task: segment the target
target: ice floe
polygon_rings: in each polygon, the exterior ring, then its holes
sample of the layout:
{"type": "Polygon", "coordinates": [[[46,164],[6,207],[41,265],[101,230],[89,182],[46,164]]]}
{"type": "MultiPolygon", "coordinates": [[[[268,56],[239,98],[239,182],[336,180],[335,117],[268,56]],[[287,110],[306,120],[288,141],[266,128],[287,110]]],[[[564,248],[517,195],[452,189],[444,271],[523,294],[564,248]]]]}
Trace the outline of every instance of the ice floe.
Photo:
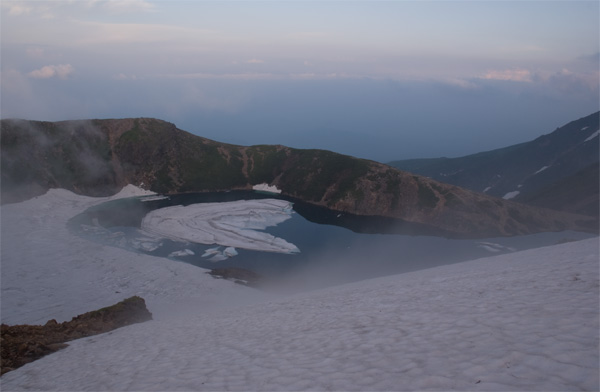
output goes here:
{"type": "Polygon", "coordinates": [[[140,201],[145,202],[162,200],[169,199],[169,197],[164,195],[152,195],[150,196],[144,196],[140,198],[140,201]]]}
{"type": "MultiPolygon", "coordinates": [[[[244,249],[284,253],[296,253],[300,250],[293,244],[283,239],[261,231],[291,218],[292,206],[288,201],[272,199],[244,200],[222,203],[203,203],[186,206],[176,206],[159,209],[152,211],[145,216],[141,225],[142,230],[153,235],[180,241],[208,244],[216,244],[228,247],[235,247],[244,249]]],[[[235,250],[229,250],[231,256],[235,250]]]]}
{"type": "Polygon", "coordinates": [[[188,249],[183,249],[185,250],[171,252],[168,256],[169,257],[182,257],[195,255],[195,254],[192,250],[188,249]]]}
{"type": "Polygon", "coordinates": [[[219,247],[211,248],[206,250],[201,257],[205,258],[210,257],[208,260],[212,262],[222,261],[235,256],[239,254],[234,247],[226,247],[223,251],[219,245],[219,247]]]}
{"type": "Polygon", "coordinates": [[[504,251],[514,252],[517,250],[514,248],[505,246],[497,243],[485,242],[479,242],[477,246],[490,252],[495,253],[496,253],[504,251]]]}
{"type": "Polygon", "coordinates": [[[237,255],[238,253],[234,247],[227,247],[223,252],[223,254],[229,257],[232,257],[237,255]]]}

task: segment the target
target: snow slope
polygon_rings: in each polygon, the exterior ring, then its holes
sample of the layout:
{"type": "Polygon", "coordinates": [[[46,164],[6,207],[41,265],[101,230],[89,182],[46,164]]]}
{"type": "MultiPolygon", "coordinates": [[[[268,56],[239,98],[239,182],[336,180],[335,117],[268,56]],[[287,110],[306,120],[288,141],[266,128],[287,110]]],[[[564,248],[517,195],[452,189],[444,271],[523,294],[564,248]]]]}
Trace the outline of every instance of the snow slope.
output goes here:
{"type": "Polygon", "coordinates": [[[196,267],[90,243],[69,234],[64,227],[66,219],[99,200],[77,196],[64,191],[53,191],[35,200],[2,207],[2,322],[43,322],[50,318],[64,319],[135,294],[145,297],[155,320],[72,342],[67,348],[7,374],[0,379],[1,390],[211,390],[359,390],[403,391],[408,390],[599,390],[598,358],[599,332],[599,244],[597,238],[386,277],[285,297],[266,297],[257,291],[210,278],[196,267]]]}
{"type": "Polygon", "coordinates": [[[71,234],[66,227],[67,220],[94,205],[111,199],[147,194],[138,188],[130,186],[111,198],[95,198],[80,196],[65,190],[54,189],[42,196],[17,204],[10,204],[1,206],[1,318],[3,323],[14,324],[20,323],[41,324],[53,318],[61,322],[88,311],[113,304],[132,295],[142,296],[156,319],[163,311],[169,312],[184,302],[201,303],[204,307],[218,306],[235,298],[251,300],[253,292],[229,282],[217,281],[206,274],[206,270],[197,267],[94,243],[71,234]]]}

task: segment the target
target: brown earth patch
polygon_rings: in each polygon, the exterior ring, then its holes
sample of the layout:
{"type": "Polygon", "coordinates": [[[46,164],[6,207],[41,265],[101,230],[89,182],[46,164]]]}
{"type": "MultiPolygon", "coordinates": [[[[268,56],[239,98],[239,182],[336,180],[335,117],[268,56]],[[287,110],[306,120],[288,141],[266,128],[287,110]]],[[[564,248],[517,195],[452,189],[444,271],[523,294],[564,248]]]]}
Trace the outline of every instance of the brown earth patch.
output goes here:
{"type": "Polygon", "coordinates": [[[1,325],[0,344],[1,361],[0,368],[0,375],[15,369],[68,346],[65,342],[110,331],[131,324],[152,320],[152,315],[147,309],[143,298],[135,296],[126,299],[112,306],[93,311],[74,317],[71,321],[60,323],[53,319],[48,321],[45,325],[1,325]]]}

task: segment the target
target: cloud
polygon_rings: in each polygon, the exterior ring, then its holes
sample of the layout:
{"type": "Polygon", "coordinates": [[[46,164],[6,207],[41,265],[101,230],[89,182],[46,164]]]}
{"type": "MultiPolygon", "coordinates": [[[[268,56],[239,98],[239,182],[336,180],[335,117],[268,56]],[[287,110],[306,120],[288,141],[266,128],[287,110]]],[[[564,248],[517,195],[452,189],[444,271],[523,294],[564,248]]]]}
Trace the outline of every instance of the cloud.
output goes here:
{"type": "Polygon", "coordinates": [[[101,12],[113,14],[136,13],[154,11],[156,6],[146,0],[49,0],[36,2],[32,1],[2,0],[2,8],[4,12],[13,17],[25,16],[26,15],[47,19],[51,19],[70,14],[72,16],[82,12],[89,13],[91,8],[96,13],[101,12]]]}
{"type": "Polygon", "coordinates": [[[469,90],[474,89],[476,89],[480,86],[474,82],[473,81],[459,78],[445,78],[440,80],[440,82],[444,84],[469,90]]]}
{"type": "Polygon", "coordinates": [[[30,77],[38,79],[47,79],[57,77],[61,79],[66,79],[75,69],[69,64],[62,64],[60,65],[48,65],[41,68],[33,71],[28,74],[30,77]]]}
{"type": "Polygon", "coordinates": [[[329,41],[336,38],[330,34],[322,32],[296,32],[294,33],[286,34],[285,38],[286,42],[303,43],[322,43],[325,41],[329,41]]]}
{"type": "Polygon", "coordinates": [[[105,0],[103,1],[93,0],[90,1],[91,5],[99,5],[104,8],[111,12],[116,13],[129,13],[140,12],[153,11],[155,8],[155,6],[147,1],[143,0],[105,0]]]}
{"type": "Polygon", "coordinates": [[[43,48],[35,47],[31,47],[33,48],[28,48],[26,51],[27,55],[32,58],[39,58],[43,57],[44,53],[44,49],[43,48]]]}
{"type": "Polygon", "coordinates": [[[543,77],[543,81],[545,82],[556,90],[564,94],[571,94],[581,92],[591,92],[596,95],[598,94],[599,72],[586,74],[582,73],[575,73],[565,68],[548,76],[543,77]]]}
{"type": "Polygon", "coordinates": [[[352,74],[331,72],[327,73],[267,73],[245,72],[247,73],[229,73],[225,74],[215,73],[192,73],[170,74],[165,74],[158,77],[161,77],[171,79],[184,79],[227,80],[317,80],[350,79],[365,79],[365,76],[352,74]]]}
{"type": "Polygon", "coordinates": [[[480,77],[481,79],[494,80],[510,81],[523,82],[532,82],[532,76],[529,70],[518,68],[513,69],[505,70],[493,70],[487,71],[484,75],[480,77]]]}
{"type": "Polygon", "coordinates": [[[262,60],[258,60],[260,59],[252,58],[254,59],[247,60],[246,63],[253,64],[262,64],[265,62],[262,60]]]}
{"type": "Polygon", "coordinates": [[[3,8],[7,8],[9,15],[13,16],[17,16],[29,14],[32,10],[32,7],[23,5],[24,4],[19,3],[9,2],[10,3],[5,3],[3,8]]]}
{"type": "Polygon", "coordinates": [[[119,74],[113,77],[113,79],[118,80],[136,80],[138,79],[137,75],[133,74],[129,74],[119,73],[119,74]]]}
{"type": "Polygon", "coordinates": [[[584,62],[592,64],[597,67],[600,63],[600,52],[596,52],[596,53],[585,55],[579,56],[578,59],[584,61],[584,62]]]}

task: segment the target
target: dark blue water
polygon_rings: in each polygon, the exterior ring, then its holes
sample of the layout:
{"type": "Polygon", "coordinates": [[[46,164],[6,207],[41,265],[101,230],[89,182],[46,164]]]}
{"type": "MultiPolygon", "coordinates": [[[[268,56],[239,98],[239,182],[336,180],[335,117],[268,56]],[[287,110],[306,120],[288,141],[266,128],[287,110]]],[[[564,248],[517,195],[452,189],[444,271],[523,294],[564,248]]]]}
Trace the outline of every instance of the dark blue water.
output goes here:
{"type": "Polygon", "coordinates": [[[211,245],[177,242],[162,238],[154,238],[140,231],[141,220],[151,210],[176,205],[280,197],[245,191],[231,192],[174,195],[164,200],[142,202],[140,198],[121,199],[95,206],[70,220],[69,227],[76,233],[87,239],[109,245],[188,263],[208,269],[230,267],[249,269],[269,278],[301,276],[305,279],[339,283],[427,268],[499,254],[554,244],[562,241],[589,238],[594,235],[574,232],[546,233],[526,236],[477,240],[461,240],[421,235],[385,234],[392,225],[389,219],[358,217],[308,205],[295,200],[292,218],[264,231],[296,245],[301,251],[296,254],[285,254],[237,249],[238,255],[216,262],[202,256],[205,250],[218,246],[211,245]],[[189,249],[194,255],[176,256],[171,253],[189,249]]]}

